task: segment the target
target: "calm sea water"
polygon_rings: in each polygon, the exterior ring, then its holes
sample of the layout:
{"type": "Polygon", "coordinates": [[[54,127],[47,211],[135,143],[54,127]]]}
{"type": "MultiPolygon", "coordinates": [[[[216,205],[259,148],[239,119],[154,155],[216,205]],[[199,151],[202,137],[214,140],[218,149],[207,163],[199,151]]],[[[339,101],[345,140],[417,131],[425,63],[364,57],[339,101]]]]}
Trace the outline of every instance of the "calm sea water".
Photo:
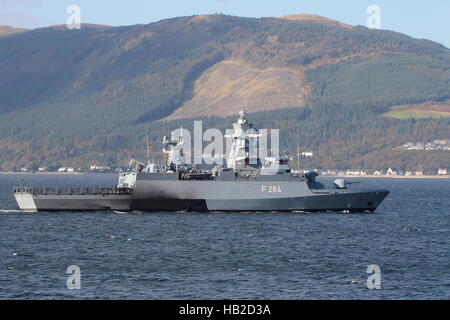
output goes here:
{"type": "MultiPolygon", "coordinates": [[[[185,213],[148,213],[130,214],[108,213],[19,213],[11,192],[13,185],[51,186],[60,185],[114,186],[117,176],[100,175],[0,175],[0,299],[310,299],[450,299],[450,261],[449,257],[450,219],[450,179],[360,179],[365,187],[386,188],[393,191],[374,214],[294,213],[235,214],[185,213]],[[376,264],[381,268],[381,290],[366,289],[367,265],[376,264]],[[69,265],[78,265],[81,270],[81,290],[68,290],[66,269],[69,265]]],[[[331,183],[331,177],[321,180],[331,183]]]]}

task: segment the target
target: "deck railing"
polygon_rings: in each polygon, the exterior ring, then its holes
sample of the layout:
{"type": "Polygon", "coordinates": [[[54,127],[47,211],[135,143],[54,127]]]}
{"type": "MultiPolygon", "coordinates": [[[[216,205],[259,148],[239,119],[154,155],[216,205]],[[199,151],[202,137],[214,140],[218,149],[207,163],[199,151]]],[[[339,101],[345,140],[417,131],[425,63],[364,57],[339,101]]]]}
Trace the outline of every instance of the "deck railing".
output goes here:
{"type": "Polygon", "coordinates": [[[132,189],[128,188],[120,188],[112,187],[114,188],[98,187],[58,187],[54,188],[42,187],[15,187],[13,191],[14,193],[18,193],[38,195],[132,195],[132,189]]]}

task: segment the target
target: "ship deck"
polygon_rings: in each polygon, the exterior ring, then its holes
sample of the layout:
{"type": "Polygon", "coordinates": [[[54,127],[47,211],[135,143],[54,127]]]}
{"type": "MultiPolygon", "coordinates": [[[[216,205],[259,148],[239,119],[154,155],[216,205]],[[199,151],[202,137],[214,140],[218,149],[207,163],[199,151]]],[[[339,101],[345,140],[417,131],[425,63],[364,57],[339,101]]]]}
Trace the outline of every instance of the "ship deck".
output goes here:
{"type": "Polygon", "coordinates": [[[106,187],[15,187],[13,190],[14,194],[20,194],[43,195],[131,195],[134,189],[128,188],[120,188],[114,187],[110,188],[106,187]]]}

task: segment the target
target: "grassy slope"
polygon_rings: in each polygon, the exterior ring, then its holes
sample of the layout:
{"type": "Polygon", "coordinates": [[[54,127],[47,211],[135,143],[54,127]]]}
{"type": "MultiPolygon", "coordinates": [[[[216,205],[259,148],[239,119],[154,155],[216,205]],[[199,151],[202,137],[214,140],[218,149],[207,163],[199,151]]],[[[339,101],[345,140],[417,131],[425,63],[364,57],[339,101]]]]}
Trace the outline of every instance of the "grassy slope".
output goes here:
{"type": "Polygon", "coordinates": [[[444,112],[424,110],[407,109],[405,110],[393,110],[383,115],[388,117],[402,120],[407,119],[418,119],[437,118],[441,118],[450,117],[450,113],[446,112],[444,112]]]}
{"type": "Polygon", "coordinates": [[[396,106],[392,107],[389,111],[382,115],[383,116],[402,120],[407,119],[416,119],[437,118],[441,118],[450,117],[450,100],[445,102],[439,103],[428,102],[423,104],[415,104],[396,106]]]}

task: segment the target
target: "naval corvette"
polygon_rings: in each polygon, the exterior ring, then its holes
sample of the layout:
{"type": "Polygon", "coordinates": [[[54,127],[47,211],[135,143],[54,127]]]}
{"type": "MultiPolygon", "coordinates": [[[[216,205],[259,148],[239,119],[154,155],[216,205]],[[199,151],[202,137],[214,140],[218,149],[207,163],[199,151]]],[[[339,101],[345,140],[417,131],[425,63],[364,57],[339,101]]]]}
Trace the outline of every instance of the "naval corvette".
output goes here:
{"type": "Polygon", "coordinates": [[[343,179],[336,179],[333,188],[326,188],[317,180],[317,172],[300,173],[294,172],[289,165],[289,157],[283,156],[250,159],[249,141],[259,136],[258,130],[250,123],[246,114],[241,111],[237,122],[233,124],[233,132],[225,137],[231,139],[231,148],[224,166],[216,166],[209,170],[200,170],[195,166],[186,164],[184,150],[184,137],[163,138],[163,152],[167,155],[164,166],[149,162],[147,166],[132,159],[133,171],[120,174],[117,186],[109,188],[95,188],[71,187],[55,188],[15,187],[13,192],[20,209],[31,211],[131,211],[157,212],[166,211],[227,212],[299,211],[310,212],[327,211],[350,212],[374,212],[389,193],[386,189],[358,189],[350,185],[343,179]]]}

